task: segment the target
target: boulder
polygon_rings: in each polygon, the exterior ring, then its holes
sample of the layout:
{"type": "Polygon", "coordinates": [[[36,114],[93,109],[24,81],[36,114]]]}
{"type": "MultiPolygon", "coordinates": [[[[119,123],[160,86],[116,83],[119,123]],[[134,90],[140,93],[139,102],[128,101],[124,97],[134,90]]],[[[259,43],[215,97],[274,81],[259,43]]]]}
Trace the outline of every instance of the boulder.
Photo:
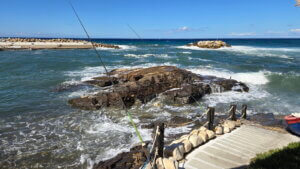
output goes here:
{"type": "Polygon", "coordinates": [[[118,168],[122,168],[127,169],[132,168],[137,169],[139,168],[146,162],[147,158],[145,152],[142,150],[145,149],[147,149],[147,145],[145,145],[144,148],[141,147],[143,146],[138,146],[131,148],[129,152],[123,152],[110,159],[103,161],[101,161],[93,166],[93,169],[99,169],[118,168]]]}
{"type": "Polygon", "coordinates": [[[99,91],[95,94],[72,99],[68,102],[74,107],[87,110],[96,110],[105,107],[116,107],[121,108],[130,107],[137,103],[146,103],[157,97],[164,103],[177,104],[190,104],[195,102],[200,99],[205,95],[211,93],[215,87],[222,88],[222,92],[231,90],[239,86],[244,89],[240,92],[248,91],[248,87],[244,84],[235,80],[231,79],[218,78],[213,76],[203,76],[172,66],[159,66],[155,67],[130,69],[116,69],[111,71],[107,77],[98,77],[85,82],[99,87],[99,91]],[[122,102],[123,99],[124,105],[122,102]]]}

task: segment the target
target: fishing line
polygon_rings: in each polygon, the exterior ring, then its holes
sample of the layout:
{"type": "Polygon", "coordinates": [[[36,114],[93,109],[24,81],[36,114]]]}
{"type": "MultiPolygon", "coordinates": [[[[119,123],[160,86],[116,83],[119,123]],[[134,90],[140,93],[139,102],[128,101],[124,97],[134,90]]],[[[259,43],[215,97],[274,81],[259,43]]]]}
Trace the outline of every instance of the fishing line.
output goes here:
{"type": "Polygon", "coordinates": [[[132,32],[134,32],[135,35],[141,40],[142,39],[140,35],[128,24],[127,25],[132,32]]]}
{"type": "MultiPolygon", "coordinates": [[[[90,36],[87,31],[83,23],[75,9],[71,2],[72,1],[68,1],[73,11],[76,16],[76,17],[84,31],[88,39],[88,41],[90,41],[95,52],[101,63],[105,70],[106,75],[108,76],[111,82],[112,86],[116,85],[115,84],[113,80],[112,80],[104,63],[101,56],[98,52],[90,37],[90,36]]],[[[144,142],[139,131],[138,130],[133,120],[131,115],[128,111],[123,99],[119,94],[122,105],[125,109],[127,115],[133,127],[134,128],[137,135],[142,145],[142,149],[144,149],[144,142]]],[[[146,151],[145,152],[146,157],[147,155],[147,159],[149,159],[149,158],[146,151]]]]}
{"type": "MultiPolygon", "coordinates": [[[[73,11],[76,16],[77,19],[84,31],[88,39],[88,41],[90,41],[95,52],[101,63],[105,70],[106,75],[108,76],[111,82],[112,86],[116,85],[115,84],[113,80],[112,80],[104,63],[101,56],[97,50],[90,37],[90,36],[87,31],[83,23],[75,9],[71,1],[67,1],[70,5],[73,11]]],[[[147,158],[148,161],[149,157],[147,154],[148,154],[146,150],[144,150],[144,142],[133,120],[131,115],[128,111],[123,99],[119,94],[122,105],[125,109],[127,115],[133,127],[134,128],[137,135],[142,145],[142,148],[145,152],[145,154],[147,158]]],[[[138,37],[139,35],[135,32],[138,37]]],[[[130,27],[129,24],[128,26],[130,27]]],[[[133,30],[132,27],[131,29],[133,30]]]]}

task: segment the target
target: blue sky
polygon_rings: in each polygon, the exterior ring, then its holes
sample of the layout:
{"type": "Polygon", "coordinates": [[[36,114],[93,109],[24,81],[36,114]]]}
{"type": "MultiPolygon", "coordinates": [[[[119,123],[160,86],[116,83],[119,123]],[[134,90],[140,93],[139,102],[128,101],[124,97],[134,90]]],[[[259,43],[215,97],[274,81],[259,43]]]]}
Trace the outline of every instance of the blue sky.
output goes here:
{"type": "MultiPolygon", "coordinates": [[[[131,25],[143,38],[274,38],[279,37],[300,38],[300,8],[295,7],[295,0],[185,0],[175,0],[171,1],[167,0],[71,0],[74,6],[79,14],[91,36],[95,38],[137,38],[135,34],[128,28],[127,24],[131,25]]],[[[63,0],[2,0],[0,8],[0,36],[55,37],[85,37],[84,33],[74,15],[67,1],[63,0]]]]}

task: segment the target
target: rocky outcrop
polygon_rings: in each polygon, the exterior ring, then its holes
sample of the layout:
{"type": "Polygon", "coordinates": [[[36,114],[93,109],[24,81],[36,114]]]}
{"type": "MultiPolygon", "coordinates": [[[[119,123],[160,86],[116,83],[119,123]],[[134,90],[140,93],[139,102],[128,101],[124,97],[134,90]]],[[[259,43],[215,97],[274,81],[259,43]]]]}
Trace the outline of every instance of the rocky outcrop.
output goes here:
{"type": "Polygon", "coordinates": [[[215,41],[200,41],[193,43],[188,44],[187,46],[195,46],[200,48],[204,48],[217,49],[223,47],[230,47],[232,46],[223,41],[217,40],[215,41]]]}
{"type": "Polygon", "coordinates": [[[72,99],[68,102],[74,107],[89,110],[93,110],[100,109],[104,107],[130,107],[136,103],[146,103],[159,96],[164,102],[169,103],[187,104],[192,103],[201,98],[206,94],[209,94],[215,91],[215,87],[220,88],[220,91],[225,91],[238,89],[237,91],[247,92],[250,89],[243,83],[230,79],[219,78],[210,76],[203,76],[195,74],[189,71],[172,66],[157,66],[157,67],[130,69],[117,69],[110,72],[109,71],[110,77],[98,77],[86,82],[99,87],[99,92],[96,94],[72,99]],[[122,99],[125,104],[123,106],[122,99]]]}

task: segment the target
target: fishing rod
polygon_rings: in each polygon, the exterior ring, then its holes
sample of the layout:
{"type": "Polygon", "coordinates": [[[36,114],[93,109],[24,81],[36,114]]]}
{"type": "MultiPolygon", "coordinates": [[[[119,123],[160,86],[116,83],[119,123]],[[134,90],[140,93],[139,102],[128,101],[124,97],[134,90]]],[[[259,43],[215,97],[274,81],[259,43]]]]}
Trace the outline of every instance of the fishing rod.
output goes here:
{"type": "MultiPolygon", "coordinates": [[[[103,61],[101,56],[97,50],[96,47],[92,41],[92,40],[88,32],[79,16],[74,7],[71,1],[67,1],[71,7],[77,19],[84,31],[88,39],[88,41],[90,41],[95,52],[101,63],[105,70],[106,75],[108,76],[112,84],[112,85],[116,85],[115,84],[111,78],[110,79],[110,74],[109,74],[105,64],[103,61]]],[[[142,144],[143,146],[144,144],[144,142],[134,122],[130,113],[131,112],[128,112],[126,105],[124,102],[124,101],[120,95],[120,98],[122,105],[125,109],[126,113],[128,116],[131,123],[134,128],[137,135],[139,139],[142,144]]]]}
{"type": "MultiPolygon", "coordinates": [[[[112,86],[116,85],[115,84],[114,81],[110,78],[110,74],[109,74],[105,64],[104,63],[101,56],[97,50],[95,46],[92,41],[92,40],[85,27],[83,23],[70,0],[68,2],[72,9],[77,19],[84,31],[88,39],[88,41],[90,41],[95,52],[105,70],[106,75],[108,76],[111,82],[112,86]]],[[[142,150],[144,151],[147,158],[147,160],[153,169],[153,166],[150,161],[150,158],[147,151],[144,148],[145,143],[144,142],[136,125],[133,120],[130,112],[128,111],[123,99],[122,98],[120,94],[120,98],[122,105],[125,109],[127,115],[130,121],[130,122],[134,129],[136,134],[138,137],[142,145],[142,150]]],[[[145,163],[142,168],[144,168],[145,167],[147,163],[145,163]]],[[[135,32],[138,37],[139,35],[135,32]]],[[[129,25],[128,26],[133,30],[129,25]]]]}

